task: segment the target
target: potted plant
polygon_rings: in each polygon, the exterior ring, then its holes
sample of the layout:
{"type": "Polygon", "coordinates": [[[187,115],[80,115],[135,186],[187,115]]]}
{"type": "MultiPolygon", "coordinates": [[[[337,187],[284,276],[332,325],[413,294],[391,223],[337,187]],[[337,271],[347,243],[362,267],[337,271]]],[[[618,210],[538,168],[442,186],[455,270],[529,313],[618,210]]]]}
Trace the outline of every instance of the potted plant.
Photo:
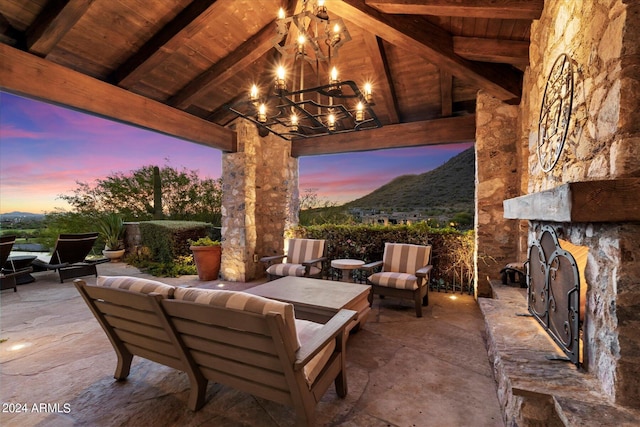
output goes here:
{"type": "Polygon", "coordinates": [[[190,239],[188,241],[190,245],[190,249],[193,254],[195,264],[198,272],[199,280],[204,281],[209,281],[217,279],[219,274],[221,261],[221,243],[208,237],[202,237],[195,241],[190,239]]]}
{"type": "Polygon", "coordinates": [[[98,219],[97,223],[99,234],[105,243],[105,249],[102,251],[104,256],[113,261],[119,259],[124,255],[125,249],[123,239],[125,230],[123,221],[121,217],[113,212],[98,219]]]}

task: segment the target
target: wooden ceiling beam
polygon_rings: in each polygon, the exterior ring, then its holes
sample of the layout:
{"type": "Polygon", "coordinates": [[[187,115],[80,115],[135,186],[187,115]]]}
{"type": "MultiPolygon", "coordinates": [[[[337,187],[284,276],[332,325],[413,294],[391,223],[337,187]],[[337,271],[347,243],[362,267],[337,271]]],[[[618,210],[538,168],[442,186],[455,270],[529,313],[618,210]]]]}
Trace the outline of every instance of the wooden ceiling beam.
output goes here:
{"type": "Polygon", "coordinates": [[[107,80],[124,87],[130,87],[139,81],[148,73],[160,64],[188,41],[193,34],[197,34],[208,22],[211,16],[222,12],[230,0],[194,0],[179,14],[141,47],[135,54],[130,57],[109,76],[107,80]]]}
{"type": "Polygon", "coordinates": [[[523,73],[510,65],[473,62],[456,55],[453,50],[453,40],[450,34],[421,17],[400,15],[388,15],[366,5],[363,0],[332,1],[329,6],[331,11],[361,27],[366,28],[380,37],[412,54],[418,55],[424,58],[455,76],[485,91],[500,100],[512,102],[520,100],[522,89],[522,79],[523,73]]]}
{"type": "Polygon", "coordinates": [[[440,70],[440,82],[441,104],[441,113],[442,117],[448,117],[452,115],[453,111],[453,76],[449,72],[440,70]]]}
{"type": "Polygon", "coordinates": [[[499,63],[506,63],[516,65],[528,65],[529,61],[529,41],[502,40],[482,38],[453,36],[454,48],[454,52],[458,55],[470,60],[499,63]]]}
{"type": "Polygon", "coordinates": [[[475,115],[467,115],[440,119],[391,125],[375,129],[302,139],[294,139],[291,143],[292,157],[378,150],[381,149],[400,148],[429,145],[435,145],[466,142],[473,142],[475,138],[475,115]]]}
{"type": "Polygon", "coordinates": [[[392,84],[392,80],[383,45],[381,40],[373,34],[363,30],[363,36],[368,52],[368,56],[372,62],[373,70],[377,71],[376,81],[371,83],[375,83],[374,94],[374,102],[376,99],[384,101],[384,106],[388,114],[390,124],[400,123],[398,103],[394,88],[392,84]],[[383,70],[385,75],[380,75],[379,70],[383,70]]]}
{"type": "Polygon", "coordinates": [[[274,32],[275,20],[264,27],[255,35],[245,42],[224,58],[217,62],[169,99],[168,104],[177,108],[184,109],[190,105],[195,97],[214,86],[220,85],[243,69],[251,64],[273,48],[274,32]]]}
{"type": "Polygon", "coordinates": [[[544,5],[544,0],[465,0],[464,2],[447,0],[365,0],[367,5],[375,8],[384,13],[393,14],[420,15],[449,16],[474,18],[515,19],[531,20],[540,18],[544,5]]]}
{"type": "Polygon", "coordinates": [[[20,49],[25,50],[26,48],[26,36],[24,32],[20,31],[11,25],[4,15],[0,13],[0,43],[4,43],[20,49]]]}
{"type": "Polygon", "coordinates": [[[77,22],[86,12],[94,0],[55,0],[47,2],[46,6],[26,32],[27,49],[31,52],[43,57],[47,56],[65,35],[77,22]]]}
{"type": "MultiPolygon", "coordinates": [[[[91,113],[121,122],[137,126],[225,151],[235,151],[237,146],[235,132],[171,107],[125,90],[9,46],[0,43],[0,88],[6,91],[91,113]]],[[[89,141],[87,149],[91,149],[89,141]]]]}

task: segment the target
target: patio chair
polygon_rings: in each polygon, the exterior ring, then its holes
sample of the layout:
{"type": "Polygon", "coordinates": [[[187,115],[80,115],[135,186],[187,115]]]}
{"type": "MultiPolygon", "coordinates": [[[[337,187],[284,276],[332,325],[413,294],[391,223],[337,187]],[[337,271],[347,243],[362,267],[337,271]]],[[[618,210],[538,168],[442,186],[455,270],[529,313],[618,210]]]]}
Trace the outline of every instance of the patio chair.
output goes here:
{"type": "Polygon", "coordinates": [[[267,270],[268,280],[272,280],[278,277],[291,276],[322,278],[324,270],[324,265],[327,260],[325,255],[326,245],[326,240],[308,239],[288,239],[288,250],[286,255],[280,255],[263,257],[260,261],[266,264],[267,270]],[[281,262],[286,258],[286,263],[281,262]]]}
{"type": "Polygon", "coordinates": [[[409,244],[385,243],[385,247],[382,261],[363,265],[360,269],[372,274],[368,276],[367,283],[371,285],[370,302],[372,302],[373,294],[377,294],[382,297],[387,296],[414,300],[416,317],[422,317],[422,305],[428,305],[428,287],[430,272],[432,268],[430,264],[431,246],[425,246],[409,244]],[[382,266],[381,272],[373,272],[382,266]]]}
{"type": "Polygon", "coordinates": [[[17,293],[17,288],[16,277],[26,273],[30,273],[33,269],[30,267],[18,269],[13,267],[10,269],[5,269],[4,266],[9,258],[11,250],[16,239],[16,236],[4,236],[0,238],[0,290],[12,289],[17,293]]]}
{"type": "Polygon", "coordinates": [[[96,265],[110,261],[104,258],[93,260],[87,260],[86,258],[90,253],[94,244],[98,237],[98,232],[89,232],[91,233],[67,234],[60,234],[57,240],[50,262],[46,262],[38,259],[34,260],[32,264],[34,271],[44,271],[51,270],[58,271],[61,284],[66,279],[85,276],[94,274],[97,278],[97,272],[96,265]]]}

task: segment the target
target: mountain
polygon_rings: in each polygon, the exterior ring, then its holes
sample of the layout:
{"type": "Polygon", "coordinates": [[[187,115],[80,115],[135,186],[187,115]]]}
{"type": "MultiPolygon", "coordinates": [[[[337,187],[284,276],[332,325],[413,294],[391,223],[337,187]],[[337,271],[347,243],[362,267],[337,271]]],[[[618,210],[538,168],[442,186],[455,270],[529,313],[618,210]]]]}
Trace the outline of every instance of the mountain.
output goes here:
{"type": "Polygon", "coordinates": [[[16,211],[5,213],[0,214],[0,219],[5,220],[13,220],[18,218],[27,219],[44,219],[45,215],[43,214],[37,214],[26,212],[16,211]]]}
{"type": "Polygon", "coordinates": [[[361,198],[348,203],[344,206],[350,208],[380,209],[391,208],[442,209],[461,211],[473,211],[475,192],[475,157],[474,148],[471,147],[451,159],[441,166],[428,172],[418,175],[406,175],[398,177],[367,195],[361,198]]]}

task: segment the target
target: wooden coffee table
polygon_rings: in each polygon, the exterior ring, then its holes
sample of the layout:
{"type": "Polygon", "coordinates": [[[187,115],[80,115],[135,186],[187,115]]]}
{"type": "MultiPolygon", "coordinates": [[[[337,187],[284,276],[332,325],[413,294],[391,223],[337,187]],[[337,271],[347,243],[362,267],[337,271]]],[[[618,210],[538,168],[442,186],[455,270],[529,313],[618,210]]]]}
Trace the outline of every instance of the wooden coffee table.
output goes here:
{"type": "Polygon", "coordinates": [[[288,276],[245,290],[245,292],[285,302],[289,302],[294,305],[296,317],[320,323],[326,323],[341,308],[357,311],[358,315],[354,321],[347,327],[347,331],[364,325],[370,311],[368,298],[372,286],[366,285],[298,277],[288,276]]]}

